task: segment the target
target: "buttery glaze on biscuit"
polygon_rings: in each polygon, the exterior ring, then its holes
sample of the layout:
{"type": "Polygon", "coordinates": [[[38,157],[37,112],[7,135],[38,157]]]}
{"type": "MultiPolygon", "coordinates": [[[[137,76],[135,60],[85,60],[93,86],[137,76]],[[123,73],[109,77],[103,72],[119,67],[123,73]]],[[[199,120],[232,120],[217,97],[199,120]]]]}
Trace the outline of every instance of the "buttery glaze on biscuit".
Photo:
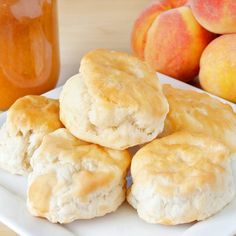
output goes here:
{"type": "Polygon", "coordinates": [[[98,172],[94,173],[90,171],[80,171],[80,173],[77,173],[73,175],[73,181],[76,187],[75,194],[75,196],[77,196],[83,201],[87,201],[89,200],[87,196],[88,196],[99,189],[100,188],[107,187],[105,186],[111,183],[114,177],[112,173],[110,172],[106,173],[102,172],[98,172]]]}
{"type": "Polygon", "coordinates": [[[29,176],[28,183],[27,205],[29,210],[32,215],[47,218],[50,222],[68,223],[78,219],[89,219],[95,217],[102,216],[108,213],[116,210],[125,199],[125,194],[126,190],[125,186],[126,182],[125,178],[130,164],[130,157],[128,151],[119,151],[106,148],[93,144],[82,141],[72,136],[68,130],[64,129],[59,129],[45,136],[40,146],[34,154],[31,163],[33,170],[29,176]]]}
{"type": "Polygon", "coordinates": [[[169,104],[170,110],[165,121],[164,131],[159,135],[162,137],[171,134],[177,131],[184,130],[194,132],[204,133],[213,137],[217,139],[222,142],[230,148],[232,152],[236,152],[236,115],[233,111],[231,106],[223,103],[215,99],[204,93],[200,93],[195,91],[189,90],[183,90],[174,88],[169,85],[163,85],[163,90],[169,104]]]}
{"type": "Polygon", "coordinates": [[[107,147],[121,150],[150,141],[154,138],[163,130],[164,120],[168,111],[168,104],[163,92],[155,71],[142,61],[130,55],[123,53],[99,49],[90,52],[82,58],[80,70],[80,74],[74,76],[65,83],[60,98],[60,116],[61,120],[68,130],[75,136],[83,140],[99,144],[107,147]]]}
{"type": "Polygon", "coordinates": [[[50,201],[49,200],[52,193],[53,189],[57,182],[56,181],[56,174],[57,173],[53,172],[43,175],[42,175],[35,179],[28,192],[28,195],[33,205],[32,207],[36,209],[39,213],[41,215],[47,214],[46,213],[47,211],[48,213],[50,201]],[[41,195],[38,194],[38,192],[41,192],[41,195]],[[41,196],[43,195],[44,197],[41,196]]]}
{"type": "Polygon", "coordinates": [[[165,137],[151,142],[139,150],[132,159],[131,168],[131,172],[133,183],[128,195],[128,201],[133,207],[137,209],[139,216],[147,222],[173,225],[191,222],[197,220],[203,220],[218,212],[233,199],[235,193],[232,172],[230,164],[231,159],[229,149],[221,143],[213,139],[202,134],[193,134],[183,131],[165,137]]]}
{"type": "Polygon", "coordinates": [[[11,107],[8,112],[7,119],[6,121],[9,125],[9,127],[13,133],[21,132],[24,134],[30,130],[34,131],[45,132],[50,132],[62,127],[62,125],[59,119],[59,105],[58,100],[46,98],[46,97],[34,95],[29,95],[17,100],[11,107]]]}
{"type": "Polygon", "coordinates": [[[0,167],[14,174],[26,175],[31,169],[30,164],[30,160],[34,152],[40,144],[44,135],[49,133],[63,126],[59,119],[59,104],[58,100],[51,99],[41,96],[26,96],[19,99],[12,105],[8,111],[6,121],[0,129],[0,167]]]}

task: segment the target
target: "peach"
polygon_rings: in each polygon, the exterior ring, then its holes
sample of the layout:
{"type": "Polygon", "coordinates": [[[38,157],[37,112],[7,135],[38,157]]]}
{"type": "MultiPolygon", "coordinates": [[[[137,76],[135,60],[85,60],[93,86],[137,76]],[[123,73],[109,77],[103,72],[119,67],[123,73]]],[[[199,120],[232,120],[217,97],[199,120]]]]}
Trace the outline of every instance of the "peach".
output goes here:
{"type": "Polygon", "coordinates": [[[147,34],[146,43],[144,51],[144,59],[158,71],[183,81],[187,82],[194,78],[199,73],[199,63],[201,55],[204,49],[213,38],[216,36],[204,29],[195,19],[190,8],[187,6],[176,8],[164,12],[157,17],[156,18],[149,29],[147,34]]]}
{"type": "Polygon", "coordinates": [[[171,8],[174,8],[182,6],[188,3],[189,0],[169,0],[170,5],[171,3],[171,8]]]}
{"type": "Polygon", "coordinates": [[[146,8],[140,15],[135,22],[133,29],[131,42],[133,51],[136,55],[142,59],[144,59],[144,51],[148,29],[149,29],[156,17],[164,11],[180,6],[184,5],[187,1],[188,0],[158,0],[160,1],[156,1],[146,8]]]}
{"type": "Polygon", "coordinates": [[[223,35],[214,40],[207,46],[202,55],[200,62],[200,69],[199,78],[201,86],[207,91],[213,94],[234,102],[236,102],[236,42],[236,34],[229,34],[227,35],[223,35]]]}
{"type": "Polygon", "coordinates": [[[236,0],[190,0],[190,4],[194,15],[200,24],[205,28],[210,31],[214,33],[222,34],[229,33],[236,33],[236,0]]]}

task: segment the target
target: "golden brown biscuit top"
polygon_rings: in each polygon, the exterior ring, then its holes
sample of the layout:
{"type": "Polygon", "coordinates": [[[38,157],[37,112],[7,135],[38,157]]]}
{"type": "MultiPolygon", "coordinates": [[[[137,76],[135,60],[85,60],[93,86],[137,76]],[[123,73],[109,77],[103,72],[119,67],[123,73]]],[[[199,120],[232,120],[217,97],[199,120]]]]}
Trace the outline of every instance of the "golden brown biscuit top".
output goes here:
{"type": "Polygon", "coordinates": [[[88,53],[82,58],[81,63],[80,71],[88,89],[90,94],[98,100],[105,106],[108,108],[113,106],[128,107],[137,110],[141,107],[144,108],[143,113],[147,112],[153,115],[160,116],[168,109],[168,105],[163,96],[162,90],[156,75],[156,73],[149,65],[135,57],[125,53],[102,49],[98,49],[88,53]]]}
{"type": "Polygon", "coordinates": [[[49,210],[49,204],[52,194],[59,194],[62,188],[68,188],[68,192],[77,198],[84,202],[89,201],[88,196],[113,184],[117,184],[117,180],[123,179],[124,181],[131,159],[128,151],[118,151],[106,148],[79,140],[70,134],[68,130],[61,128],[45,136],[44,137],[41,145],[37,150],[31,160],[31,164],[33,168],[33,174],[37,173],[36,177],[30,186],[28,193],[29,199],[32,204],[36,206],[42,215],[49,210]],[[39,197],[43,195],[43,200],[39,197]]]}
{"type": "Polygon", "coordinates": [[[39,131],[48,132],[53,131],[59,128],[63,127],[63,126],[59,119],[59,104],[58,100],[51,99],[41,96],[34,95],[30,95],[21,98],[16,101],[10,108],[8,112],[7,119],[7,124],[12,132],[17,133],[20,131],[23,133],[27,132],[31,130],[41,132],[39,131]]]}
{"type": "Polygon", "coordinates": [[[128,168],[130,161],[130,156],[128,151],[120,151],[107,148],[94,144],[83,141],[76,138],[65,128],[61,128],[45,136],[40,147],[36,157],[34,159],[32,164],[37,163],[48,165],[52,164],[56,162],[65,164],[70,163],[81,168],[87,170],[93,165],[91,172],[93,168],[97,171],[105,171],[119,168],[122,172],[128,168]],[[90,167],[85,163],[89,163],[90,167]]]}
{"type": "Polygon", "coordinates": [[[204,133],[213,137],[225,143],[224,144],[229,146],[232,150],[236,150],[236,144],[235,140],[236,136],[236,116],[232,109],[230,105],[221,102],[215,99],[204,93],[200,93],[195,91],[178,89],[174,88],[169,85],[163,85],[163,91],[169,103],[169,112],[165,121],[165,125],[163,133],[159,136],[165,136],[177,131],[182,130],[204,133]]]}
{"type": "Polygon", "coordinates": [[[193,194],[198,189],[200,190],[203,186],[214,187],[218,173],[224,173],[226,164],[229,159],[229,151],[227,147],[215,140],[202,134],[192,134],[182,131],[160,139],[156,139],[139,150],[133,158],[131,166],[131,173],[135,183],[140,181],[147,184],[151,182],[151,180],[155,179],[155,183],[156,191],[166,196],[176,196],[179,194],[184,195],[193,194]]]}

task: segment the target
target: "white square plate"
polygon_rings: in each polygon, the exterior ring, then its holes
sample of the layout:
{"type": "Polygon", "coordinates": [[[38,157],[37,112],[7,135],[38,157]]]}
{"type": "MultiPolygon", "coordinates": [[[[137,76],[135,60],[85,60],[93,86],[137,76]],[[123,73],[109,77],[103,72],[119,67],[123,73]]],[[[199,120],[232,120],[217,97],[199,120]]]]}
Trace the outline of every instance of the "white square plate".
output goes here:
{"type": "MultiPolygon", "coordinates": [[[[72,223],[65,225],[53,224],[48,222],[47,220],[33,217],[27,211],[25,202],[26,194],[27,178],[25,177],[11,175],[0,169],[0,221],[7,225],[19,234],[23,236],[49,236],[53,235],[58,236],[70,236],[74,235],[83,236],[92,236],[96,235],[109,236],[111,235],[116,236],[120,235],[125,236],[139,236],[143,235],[152,236],[175,236],[179,235],[190,236],[211,235],[218,236],[232,236],[236,231],[236,199],[232,202],[218,214],[204,221],[193,224],[188,224],[176,226],[165,226],[149,224],[139,219],[136,212],[132,207],[125,203],[115,212],[102,217],[89,220],[78,220],[72,223]]],[[[167,83],[179,88],[197,90],[202,93],[203,91],[189,85],[170,78],[159,73],[159,77],[162,83],[167,83]]],[[[58,98],[61,88],[61,87],[46,93],[46,96],[53,98],[58,98]]],[[[6,113],[3,113],[0,117],[0,127],[6,119],[6,113]]],[[[219,99],[223,102],[230,104],[236,112],[236,105],[233,104],[222,99],[219,99]]],[[[236,174],[236,166],[234,162],[233,170],[236,174]]]]}

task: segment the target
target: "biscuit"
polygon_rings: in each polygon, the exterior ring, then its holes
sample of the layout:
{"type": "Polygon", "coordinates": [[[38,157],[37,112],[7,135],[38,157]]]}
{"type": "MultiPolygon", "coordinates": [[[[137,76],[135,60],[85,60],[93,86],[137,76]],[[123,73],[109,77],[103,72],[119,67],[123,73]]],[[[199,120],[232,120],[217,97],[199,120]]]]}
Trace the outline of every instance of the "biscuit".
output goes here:
{"type": "Polygon", "coordinates": [[[103,146],[120,150],[150,141],[156,137],[163,129],[165,118],[168,112],[168,104],[163,92],[155,71],[149,67],[146,63],[128,54],[119,52],[98,49],[90,52],[84,56],[81,62],[80,73],[68,80],[64,86],[60,98],[60,117],[62,122],[69,131],[76,137],[86,141],[95,143],[103,146]]]}
{"type": "Polygon", "coordinates": [[[105,148],[98,145],[85,142],[78,139],[71,135],[69,131],[65,129],[60,129],[45,136],[41,145],[34,154],[31,163],[33,170],[29,175],[28,184],[27,205],[30,212],[33,215],[47,218],[50,222],[68,223],[78,219],[89,219],[95,217],[102,216],[117,209],[125,199],[125,179],[128,168],[130,164],[130,157],[127,151],[121,151],[105,148]]]}
{"type": "Polygon", "coordinates": [[[162,137],[168,135],[177,131],[184,130],[191,132],[195,132],[204,133],[222,142],[231,149],[232,153],[236,151],[236,116],[232,109],[231,105],[225,104],[214,98],[204,93],[200,93],[195,91],[189,90],[183,90],[174,88],[169,85],[163,85],[163,90],[166,97],[169,103],[170,110],[165,121],[164,131],[159,135],[162,137]]]}
{"type": "Polygon", "coordinates": [[[31,170],[30,163],[30,159],[37,148],[40,144],[44,135],[64,126],[59,119],[59,103],[57,100],[51,99],[41,96],[25,96],[25,97],[18,99],[10,108],[8,112],[6,121],[0,129],[0,167],[14,174],[25,175],[31,170]]]}
{"type": "Polygon", "coordinates": [[[203,220],[211,216],[219,211],[234,198],[235,193],[232,174],[230,152],[226,146],[215,140],[202,134],[192,134],[182,131],[160,139],[156,139],[139,150],[133,158],[131,165],[131,173],[133,180],[133,184],[128,195],[128,202],[135,208],[142,219],[150,223],[158,223],[168,225],[173,225],[203,220]]]}

